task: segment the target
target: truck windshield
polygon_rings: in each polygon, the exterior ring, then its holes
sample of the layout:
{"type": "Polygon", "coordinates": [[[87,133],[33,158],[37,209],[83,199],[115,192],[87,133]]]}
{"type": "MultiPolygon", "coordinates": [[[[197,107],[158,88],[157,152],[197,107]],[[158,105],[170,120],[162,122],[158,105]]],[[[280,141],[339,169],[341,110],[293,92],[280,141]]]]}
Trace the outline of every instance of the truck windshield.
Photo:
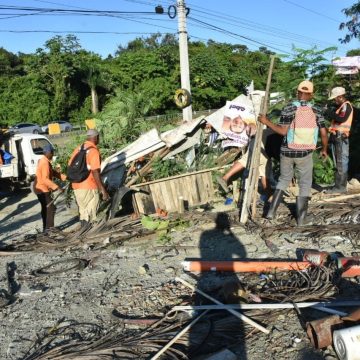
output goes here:
{"type": "Polygon", "coordinates": [[[46,139],[32,139],[31,142],[31,146],[34,154],[38,155],[42,155],[43,154],[43,150],[44,146],[50,144],[46,139]]]}

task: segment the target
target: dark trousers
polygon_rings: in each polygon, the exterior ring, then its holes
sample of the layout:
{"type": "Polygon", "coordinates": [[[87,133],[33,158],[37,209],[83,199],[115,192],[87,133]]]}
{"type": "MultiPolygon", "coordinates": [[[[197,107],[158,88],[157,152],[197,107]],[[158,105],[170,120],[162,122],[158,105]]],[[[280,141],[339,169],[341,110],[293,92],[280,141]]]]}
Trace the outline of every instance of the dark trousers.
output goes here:
{"type": "Polygon", "coordinates": [[[48,208],[47,206],[52,200],[52,199],[49,192],[45,193],[36,194],[41,205],[41,213],[43,224],[43,230],[45,230],[49,228],[54,227],[54,220],[55,212],[56,208],[54,204],[51,204],[48,208]]]}

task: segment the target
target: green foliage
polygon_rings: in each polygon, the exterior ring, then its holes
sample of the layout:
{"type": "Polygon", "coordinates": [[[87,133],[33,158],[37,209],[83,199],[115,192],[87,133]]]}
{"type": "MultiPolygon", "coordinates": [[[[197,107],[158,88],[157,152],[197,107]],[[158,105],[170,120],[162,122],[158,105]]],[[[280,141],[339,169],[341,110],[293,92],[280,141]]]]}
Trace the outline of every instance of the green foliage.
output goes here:
{"type": "Polygon", "coordinates": [[[339,27],[341,29],[339,30],[347,29],[348,32],[343,39],[339,39],[343,43],[347,43],[351,41],[351,39],[355,38],[360,38],[360,24],[359,20],[360,10],[360,1],[358,1],[348,8],[343,9],[343,13],[348,17],[350,18],[350,20],[346,22],[341,23],[339,27]]]}
{"type": "Polygon", "coordinates": [[[306,50],[294,47],[293,50],[294,53],[289,61],[282,63],[278,63],[278,68],[275,72],[279,72],[278,83],[278,91],[282,91],[287,99],[294,97],[297,86],[302,80],[310,78],[314,82],[315,88],[315,100],[323,100],[327,98],[330,85],[335,75],[335,70],[329,64],[325,56],[334,52],[337,48],[331,47],[320,50],[315,47],[306,50]]]}
{"type": "MultiPolygon", "coordinates": [[[[102,123],[108,149],[133,140],[149,127],[143,119],[144,115],[154,115],[178,111],[173,100],[175,90],[181,86],[178,43],[176,36],[156,34],[145,38],[138,38],[119,48],[115,56],[103,59],[98,55],[82,49],[78,40],[74,35],[56,36],[45,42],[44,46],[32,54],[13,54],[0,47],[0,120],[2,124],[12,124],[22,121],[35,122],[41,124],[58,119],[69,120],[75,123],[81,122],[99,110],[97,117],[102,123]],[[108,135],[108,129],[113,130],[108,135]]],[[[263,47],[256,51],[249,51],[245,45],[220,43],[210,40],[206,43],[198,41],[189,41],[189,55],[192,90],[193,110],[199,110],[222,107],[225,102],[245,92],[245,89],[253,79],[256,89],[264,89],[268,72],[270,51],[263,47]]],[[[287,98],[292,97],[299,81],[311,77],[315,84],[317,100],[325,101],[331,87],[340,84],[345,86],[354,99],[360,96],[359,77],[345,78],[335,75],[334,70],[325,59],[330,57],[332,48],[303,50],[294,48],[294,54],[287,63],[281,55],[276,58],[272,82],[272,91],[282,91],[287,98]]],[[[158,129],[165,125],[151,123],[151,128],[155,125],[158,129]]]]}
{"type": "Polygon", "coordinates": [[[134,93],[122,91],[117,91],[115,96],[111,98],[99,115],[96,121],[97,127],[103,134],[102,139],[104,146],[110,149],[115,149],[126,144],[134,141],[144,132],[151,128],[144,119],[144,117],[152,103],[147,99],[145,99],[141,93],[134,93]]]}
{"type": "Polygon", "coordinates": [[[141,219],[141,223],[143,227],[149,230],[156,231],[158,238],[158,242],[163,243],[167,243],[171,241],[171,237],[169,233],[171,231],[181,231],[191,226],[191,222],[189,220],[185,220],[180,218],[178,218],[171,220],[156,218],[147,215],[143,215],[141,219]]]}
{"type": "Polygon", "coordinates": [[[316,152],[315,151],[313,156],[314,164],[313,177],[316,184],[332,184],[334,181],[335,168],[332,160],[329,156],[325,161],[320,158],[318,153],[316,152]]]}
{"type": "Polygon", "coordinates": [[[212,168],[216,166],[216,161],[223,151],[223,149],[219,147],[210,147],[207,145],[203,135],[202,134],[200,142],[196,149],[195,168],[196,171],[206,169],[212,168]]]}
{"type": "Polygon", "coordinates": [[[16,76],[6,80],[6,86],[0,88],[0,120],[3,125],[7,124],[8,126],[21,122],[34,122],[40,124],[40,125],[46,123],[50,116],[51,110],[51,99],[46,91],[42,89],[37,80],[37,79],[32,76],[16,76]]]}
{"type": "Polygon", "coordinates": [[[91,98],[89,95],[84,101],[81,107],[79,108],[75,108],[69,112],[69,118],[70,118],[73,125],[85,126],[84,121],[84,120],[92,118],[93,116],[91,112],[91,107],[92,103],[91,98]]]}
{"type": "Polygon", "coordinates": [[[165,159],[158,158],[153,162],[152,169],[151,179],[154,180],[176,175],[183,173],[187,170],[187,166],[185,162],[180,156],[176,156],[176,157],[177,158],[164,160],[165,159]]]}

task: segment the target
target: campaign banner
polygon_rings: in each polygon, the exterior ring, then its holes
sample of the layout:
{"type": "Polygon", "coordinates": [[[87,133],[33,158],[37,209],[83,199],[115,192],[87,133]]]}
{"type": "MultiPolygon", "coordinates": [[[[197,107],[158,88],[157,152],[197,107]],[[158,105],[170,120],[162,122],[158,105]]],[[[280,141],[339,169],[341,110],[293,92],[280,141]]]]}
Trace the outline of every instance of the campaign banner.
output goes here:
{"type": "Polygon", "coordinates": [[[360,66],[360,56],[352,56],[348,57],[342,57],[336,58],[332,60],[332,64],[337,67],[357,67],[359,70],[360,66]]]}
{"type": "Polygon", "coordinates": [[[223,107],[214,113],[206,117],[206,121],[220,134],[220,138],[223,139],[222,144],[223,147],[243,147],[248,145],[249,137],[255,134],[256,128],[256,119],[259,112],[261,102],[262,94],[256,94],[258,93],[248,96],[242,95],[231,101],[227,101],[223,107]]]}
{"type": "Polygon", "coordinates": [[[359,73],[359,69],[356,67],[336,67],[336,74],[344,75],[348,75],[357,74],[359,73]]]}

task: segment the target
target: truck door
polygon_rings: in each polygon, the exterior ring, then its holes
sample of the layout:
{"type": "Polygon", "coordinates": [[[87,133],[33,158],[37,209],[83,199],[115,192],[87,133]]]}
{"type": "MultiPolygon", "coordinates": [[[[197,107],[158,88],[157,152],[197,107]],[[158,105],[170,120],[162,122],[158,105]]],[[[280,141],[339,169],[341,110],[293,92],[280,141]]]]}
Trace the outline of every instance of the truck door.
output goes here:
{"type": "Polygon", "coordinates": [[[44,137],[33,137],[30,141],[29,148],[30,146],[29,152],[29,156],[26,162],[28,165],[28,170],[27,172],[29,176],[32,176],[36,174],[36,172],[37,164],[39,160],[43,155],[43,149],[45,145],[51,145],[51,143],[44,137]]]}

